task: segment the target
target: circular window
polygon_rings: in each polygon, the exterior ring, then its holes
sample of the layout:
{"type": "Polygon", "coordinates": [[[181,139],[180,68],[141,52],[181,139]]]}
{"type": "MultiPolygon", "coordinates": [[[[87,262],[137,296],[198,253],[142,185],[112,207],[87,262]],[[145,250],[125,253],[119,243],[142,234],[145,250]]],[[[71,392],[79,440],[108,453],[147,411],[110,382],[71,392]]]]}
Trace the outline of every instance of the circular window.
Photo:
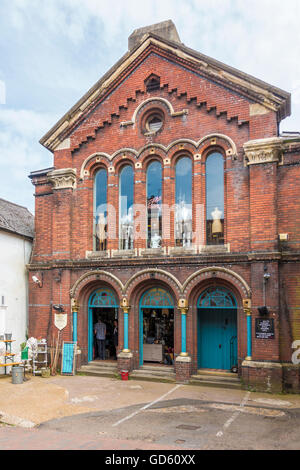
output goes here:
{"type": "Polygon", "coordinates": [[[164,117],[163,113],[158,110],[156,110],[147,114],[147,115],[144,121],[144,133],[155,133],[162,129],[164,121],[164,117]]]}
{"type": "Polygon", "coordinates": [[[147,129],[151,132],[156,132],[162,128],[163,122],[160,116],[156,115],[152,115],[154,116],[150,116],[150,117],[147,121],[147,129]]]}

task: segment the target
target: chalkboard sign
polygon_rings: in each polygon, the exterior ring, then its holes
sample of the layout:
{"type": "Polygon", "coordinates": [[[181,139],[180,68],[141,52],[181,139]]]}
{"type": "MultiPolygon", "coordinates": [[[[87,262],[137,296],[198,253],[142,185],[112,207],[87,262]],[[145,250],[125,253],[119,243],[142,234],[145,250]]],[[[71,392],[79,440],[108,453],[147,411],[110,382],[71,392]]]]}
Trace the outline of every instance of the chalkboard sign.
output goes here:
{"type": "Polygon", "coordinates": [[[62,351],[62,361],[61,374],[64,375],[75,375],[76,352],[77,347],[77,343],[75,342],[63,342],[62,351]]]}
{"type": "Polygon", "coordinates": [[[259,339],[274,339],[275,337],[274,323],[274,319],[264,318],[257,318],[255,324],[255,328],[256,338],[259,339]]]}

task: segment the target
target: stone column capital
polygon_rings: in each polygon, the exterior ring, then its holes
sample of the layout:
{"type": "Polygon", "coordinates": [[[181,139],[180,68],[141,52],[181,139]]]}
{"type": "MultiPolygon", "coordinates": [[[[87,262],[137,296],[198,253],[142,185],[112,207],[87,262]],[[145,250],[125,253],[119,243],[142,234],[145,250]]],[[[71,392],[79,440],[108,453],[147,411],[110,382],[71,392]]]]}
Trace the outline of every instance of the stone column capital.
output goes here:
{"type": "Polygon", "coordinates": [[[183,307],[179,307],[179,308],[181,315],[187,315],[188,311],[188,307],[184,308],[183,307]]]}
{"type": "Polygon", "coordinates": [[[245,164],[248,166],[256,164],[259,164],[279,162],[282,160],[282,156],[284,145],[282,138],[278,137],[273,138],[261,139],[249,141],[244,144],[245,160],[245,164]]]}
{"type": "Polygon", "coordinates": [[[71,299],[71,308],[72,312],[79,312],[79,305],[77,300],[75,299],[71,299]]]}
{"type": "Polygon", "coordinates": [[[53,190],[70,189],[75,189],[76,187],[76,169],[68,168],[64,169],[53,170],[47,174],[48,179],[51,183],[53,186],[53,190]]]}
{"type": "Polygon", "coordinates": [[[178,304],[178,308],[181,312],[183,314],[187,314],[188,308],[189,310],[188,300],[186,299],[179,299],[178,304]]]}
{"type": "Polygon", "coordinates": [[[130,310],[130,306],[128,302],[128,299],[125,297],[124,296],[121,303],[121,307],[123,311],[123,312],[128,314],[130,310]]]}

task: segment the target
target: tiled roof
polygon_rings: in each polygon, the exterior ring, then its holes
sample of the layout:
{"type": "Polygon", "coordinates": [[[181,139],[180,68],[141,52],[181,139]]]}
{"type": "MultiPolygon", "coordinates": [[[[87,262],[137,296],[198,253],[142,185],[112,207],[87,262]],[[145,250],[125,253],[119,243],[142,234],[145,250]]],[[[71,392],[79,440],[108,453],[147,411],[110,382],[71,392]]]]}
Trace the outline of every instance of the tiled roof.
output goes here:
{"type": "Polygon", "coordinates": [[[24,207],[5,200],[0,198],[0,230],[2,229],[24,236],[31,238],[35,237],[34,236],[34,216],[30,213],[28,209],[24,207]]]}

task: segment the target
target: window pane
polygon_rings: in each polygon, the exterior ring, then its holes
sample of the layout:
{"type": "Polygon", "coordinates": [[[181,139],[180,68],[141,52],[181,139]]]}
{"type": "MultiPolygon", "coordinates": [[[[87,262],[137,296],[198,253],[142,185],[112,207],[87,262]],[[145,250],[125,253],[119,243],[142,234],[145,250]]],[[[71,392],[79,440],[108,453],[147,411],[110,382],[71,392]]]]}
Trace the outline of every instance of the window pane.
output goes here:
{"type": "Polygon", "coordinates": [[[97,251],[101,251],[106,250],[106,246],[107,242],[106,238],[107,228],[107,174],[106,170],[102,169],[97,172],[95,177],[94,192],[94,234],[95,242],[94,249],[97,251]]]}
{"type": "Polygon", "coordinates": [[[134,181],[134,176],[132,167],[129,165],[124,167],[121,171],[120,177],[119,192],[119,208],[120,232],[119,236],[120,244],[120,249],[133,249],[133,215],[134,181]]]}
{"type": "Polygon", "coordinates": [[[206,159],[206,203],[207,235],[207,244],[214,245],[224,244],[224,163],[223,156],[218,153],[213,153],[206,159]]]}
{"type": "Polygon", "coordinates": [[[176,245],[187,247],[191,246],[192,240],[192,163],[190,157],[183,157],[177,162],[175,171],[176,183],[176,187],[175,202],[176,206],[175,221],[175,233],[176,245]]]}
{"type": "Polygon", "coordinates": [[[162,226],[162,215],[161,211],[162,197],[162,167],[160,162],[154,160],[149,166],[147,170],[147,203],[148,225],[148,248],[158,248],[161,246],[162,226]]]}

